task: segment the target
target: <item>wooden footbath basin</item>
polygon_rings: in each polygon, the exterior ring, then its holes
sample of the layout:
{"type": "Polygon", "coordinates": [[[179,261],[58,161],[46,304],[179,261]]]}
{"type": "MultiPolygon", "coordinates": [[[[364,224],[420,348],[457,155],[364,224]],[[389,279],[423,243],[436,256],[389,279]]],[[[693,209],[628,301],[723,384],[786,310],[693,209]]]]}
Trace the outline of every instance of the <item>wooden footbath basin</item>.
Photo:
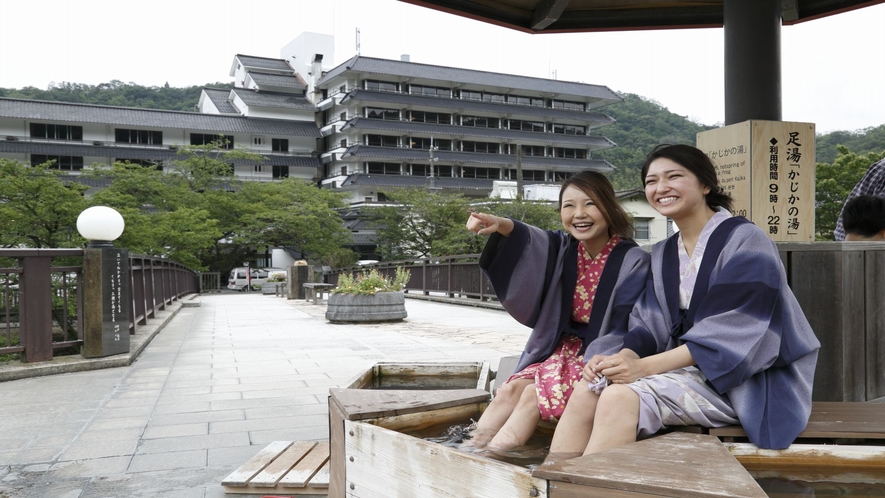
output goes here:
{"type": "Polygon", "coordinates": [[[809,496],[807,483],[815,481],[819,493],[852,496],[885,495],[885,403],[815,403],[809,427],[788,450],[761,450],[746,442],[739,427],[711,430],[709,435],[695,432],[671,432],[602,453],[529,468],[476,455],[409,435],[427,427],[458,424],[477,419],[490,401],[488,364],[482,363],[379,363],[343,388],[330,389],[329,404],[330,430],[330,497],[366,498],[479,497],[499,498],[654,497],[722,497],[809,496]]]}

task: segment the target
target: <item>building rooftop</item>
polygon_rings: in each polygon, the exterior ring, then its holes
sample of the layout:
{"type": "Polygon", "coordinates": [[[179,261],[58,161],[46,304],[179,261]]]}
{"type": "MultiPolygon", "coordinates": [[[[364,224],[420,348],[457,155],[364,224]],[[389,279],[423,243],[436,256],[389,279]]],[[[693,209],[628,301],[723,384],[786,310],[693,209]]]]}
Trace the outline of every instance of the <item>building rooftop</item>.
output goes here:
{"type": "Polygon", "coordinates": [[[291,110],[297,110],[313,112],[317,111],[316,107],[308,100],[304,96],[295,94],[271,92],[259,91],[241,88],[236,88],[232,90],[247,106],[291,110]]]}
{"type": "Polygon", "coordinates": [[[422,80],[433,80],[453,83],[460,85],[474,85],[478,87],[492,87],[533,91],[548,95],[576,96],[596,101],[599,106],[621,101],[621,97],[605,86],[483,71],[392,60],[367,57],[358,55],[331,70],[322,77],[317,85],[321,86],[338,76],[346,72],[392,76],[422,80]]]}
{"type": "Polygon", "coordinates": [[[229,101],[230,89],[203,88],[203,91],[215,106],[221,114],[231,114],[240,115],[239,110],[229,101]]]}
{"type": "Polygon", "coordinates": [[[321,135],[314,122],[206,114],[190,112],[107,106],[5,98],[0,98],[0,116],[25,119],[36,121],[75,123],[89,123],[164,129],[173,128],[214,132],[239,133],[250,133],[287,136],[295,136],[319,138],[321,135]]]}
{"type": "MultiPolygon", "coordinates": [[[[245,67],[261,68],[278,71],[287,71],[294,74],[294,69],[285,60],[281,59],[270,58],[246,55],[242,54],[237,54],[234,59],[237,60],[245,67]]],[[[231,75],[232,77],[235,68],[232,68],[231,75]]]]}
{"type": "Polygon", "coordinates": [[[296,90],[303,91],[306,87],[303,81],[300,80],[297,75],[284,75],[273,73],[268,73],[256,71],[248,71],[249,76],[259,87],[264,86],[269,86],[281,88],[290,88],[296,90]]]}

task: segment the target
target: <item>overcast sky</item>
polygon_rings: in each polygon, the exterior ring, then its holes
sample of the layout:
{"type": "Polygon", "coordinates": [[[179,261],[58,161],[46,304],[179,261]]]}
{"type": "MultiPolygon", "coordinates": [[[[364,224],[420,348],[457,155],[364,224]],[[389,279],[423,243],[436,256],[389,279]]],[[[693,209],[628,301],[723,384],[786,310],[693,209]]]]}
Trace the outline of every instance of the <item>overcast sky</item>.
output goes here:
{"type": "MultiPolygon", "coordinates": [[[[4,2],[0,46],[0,88],[47,87],[51,82],[104,83],[114,79],[146,85],[190,86],[231,79],[228,74],[235,53],[278,58],[280,48],[305,31],[335,35],[335,63],[341,63],[356,54],[355,31],[359,27],[361,55],[397,59],[405,53],[415,62],[545,77],[599,84],[616,91],[640,94],[700,123],[715,124],[724,121],[723,58],[723,29],[672,30],[601,33],[531,35],[391,0],[266,0],[255,2],[216,0],[209,2],[156,0],[149,2],[44,0],[40,2],[4,2]]],[[[783,86],[783,120],[815,123],[819,132],[860,129],[885,124],[885,39],[885,4],[782,28],[783,86]]]]}

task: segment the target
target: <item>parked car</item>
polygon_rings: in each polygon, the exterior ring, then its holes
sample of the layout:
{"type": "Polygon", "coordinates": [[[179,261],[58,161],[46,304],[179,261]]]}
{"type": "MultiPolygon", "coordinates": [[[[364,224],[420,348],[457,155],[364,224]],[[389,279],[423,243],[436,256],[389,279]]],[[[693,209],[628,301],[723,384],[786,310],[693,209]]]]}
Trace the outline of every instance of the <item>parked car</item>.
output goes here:
{"type": "Polygon", "coordinates": [[[253,286],[258,286],[262,285],[270,274],[281,273],[285,273],[284,269],[275,267],[257,268],[238,267],[231,270],[228,285],[228,289],[242,291],[246,288],[250,280],[253,286]],[[247,271],[251,278],[247,278],[247,271]]]}

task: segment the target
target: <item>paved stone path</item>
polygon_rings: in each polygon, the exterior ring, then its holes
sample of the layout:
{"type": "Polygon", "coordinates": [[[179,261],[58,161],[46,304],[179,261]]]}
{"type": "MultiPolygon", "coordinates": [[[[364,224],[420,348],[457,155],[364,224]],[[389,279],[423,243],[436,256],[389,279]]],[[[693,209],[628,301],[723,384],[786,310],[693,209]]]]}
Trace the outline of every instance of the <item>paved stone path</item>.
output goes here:
{"type": "Polygon", "coordinates": [[[0,497],[59,498],[125,497],[210,498],[251,496],[223,493],[220,480],[273,440],[317,440],[328,438],[327,388],[341,386],[378,361],[490,361],[494,369],[500,357],[519,353],[530,331],[501,311],[406,299],[408,318],[402,323],[366,325],[332,325],[324,320],[325,306],[267,296],[237,293],[201,297],[201,307],[181,309],[132,366],[0,382],[0,497]]]}

